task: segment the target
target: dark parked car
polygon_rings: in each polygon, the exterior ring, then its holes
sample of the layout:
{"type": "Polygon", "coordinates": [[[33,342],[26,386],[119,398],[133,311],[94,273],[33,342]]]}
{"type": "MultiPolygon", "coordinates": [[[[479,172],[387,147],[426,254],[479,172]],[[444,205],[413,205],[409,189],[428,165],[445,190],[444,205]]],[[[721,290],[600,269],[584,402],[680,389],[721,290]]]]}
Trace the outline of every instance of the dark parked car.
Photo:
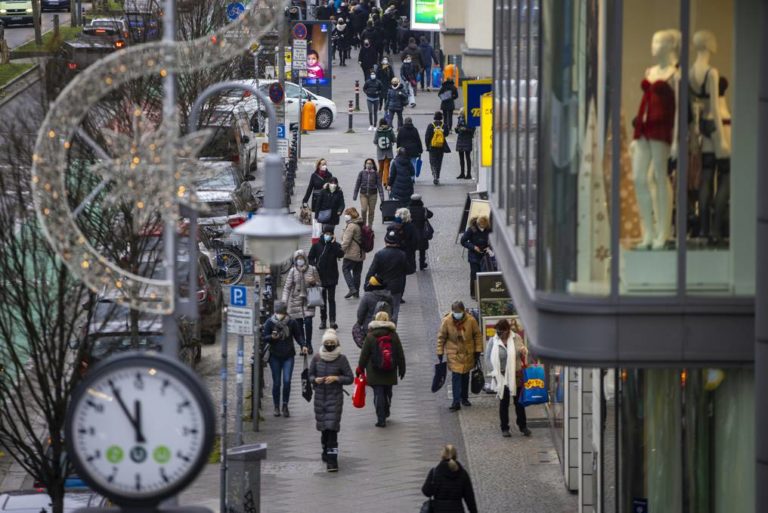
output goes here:
{"type": "Polygon", "coordinates": [[[47,11],[60,10],[70,11],[70,0],[41,0],[41,11],[43,12],[47,11]]]}

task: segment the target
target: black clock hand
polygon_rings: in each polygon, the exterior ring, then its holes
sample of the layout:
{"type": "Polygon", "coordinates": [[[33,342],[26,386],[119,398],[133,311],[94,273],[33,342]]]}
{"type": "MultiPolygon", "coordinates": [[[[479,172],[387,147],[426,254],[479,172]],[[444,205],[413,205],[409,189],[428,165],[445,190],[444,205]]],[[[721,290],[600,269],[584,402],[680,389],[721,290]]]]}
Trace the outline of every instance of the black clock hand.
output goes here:
{"type": "MultiPolygon", "coordinates": [[[[126,406],[119,391],[111,381],[109,383],[112,390],[113,394],[117,400],[120,407],[128,419],[135,431],[136,435],[136,443],[144,443],[145,441],[139,425],[132,415],[131,415],[126,406]]],[[[139,414],[140,416],[140,409],[139,414]]]]}
{"type": "Polygon", "coordinates": [[[134,428],[136,432],[136,443],[146,443],[146,440],[143,434],[142,426],[141,405],[140,400],[135,400],[134,407],[135,415],[135,419],[134,428]]]}

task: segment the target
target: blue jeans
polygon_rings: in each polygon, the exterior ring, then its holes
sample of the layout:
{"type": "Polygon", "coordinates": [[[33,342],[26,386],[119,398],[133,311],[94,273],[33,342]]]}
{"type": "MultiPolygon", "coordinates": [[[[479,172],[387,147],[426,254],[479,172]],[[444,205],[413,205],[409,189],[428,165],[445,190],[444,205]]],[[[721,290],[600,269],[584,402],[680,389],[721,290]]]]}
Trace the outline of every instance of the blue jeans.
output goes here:
{"type": "Polygon", "coordinates": [[[288,404],[289,400],[291,384],[292,374],[294,366],[294,357],[289,357],[285,359],[281,359],[273,356],[269,360],[269,364],[272,374],[273,385],[272,390],[273,402],[276,409],[280,404],[280,393],[282,384],[282,404],[288,404]]]}
{"type": "Polygon", "coordinates": [[[459,405],[462,400],[468,400],[469,386],[469,381],[470,373],[459,374],[459,373],[452,372],[452,387],[453,405],[459,405]]]}
{"type": "Polygon", "coordinates": [[[413,180],[415,183],[416,179],[417,167],[417,162],[419,158],[420,157],[415,157],[417,158],[411,158],[410,160],[413,167],[414,173],[413,180]]]}

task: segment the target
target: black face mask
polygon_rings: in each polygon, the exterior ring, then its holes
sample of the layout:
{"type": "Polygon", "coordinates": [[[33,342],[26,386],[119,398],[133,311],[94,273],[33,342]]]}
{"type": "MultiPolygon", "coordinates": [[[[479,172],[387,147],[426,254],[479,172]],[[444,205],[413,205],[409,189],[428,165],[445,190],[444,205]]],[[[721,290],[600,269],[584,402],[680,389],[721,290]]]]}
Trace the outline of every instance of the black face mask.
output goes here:
{"type": "Polygon", "coordinates": [[[324,348],[327,352],[331,352],[334,351],[337,346],[336,345],[332,345],[324,344],[324,348]]]}

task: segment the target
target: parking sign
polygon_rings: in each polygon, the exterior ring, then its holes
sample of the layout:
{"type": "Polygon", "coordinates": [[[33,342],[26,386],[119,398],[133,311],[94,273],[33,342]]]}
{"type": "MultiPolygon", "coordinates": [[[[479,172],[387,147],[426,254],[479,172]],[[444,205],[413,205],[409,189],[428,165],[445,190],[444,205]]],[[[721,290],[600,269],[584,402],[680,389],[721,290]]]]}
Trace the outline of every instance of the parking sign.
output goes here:
{"type": "Polygon", "coordinates": [[[237,307],[243,307],[247,306],[247,290],[245,286],[232,286],[230,289],[230,305],[237,307]]]}

